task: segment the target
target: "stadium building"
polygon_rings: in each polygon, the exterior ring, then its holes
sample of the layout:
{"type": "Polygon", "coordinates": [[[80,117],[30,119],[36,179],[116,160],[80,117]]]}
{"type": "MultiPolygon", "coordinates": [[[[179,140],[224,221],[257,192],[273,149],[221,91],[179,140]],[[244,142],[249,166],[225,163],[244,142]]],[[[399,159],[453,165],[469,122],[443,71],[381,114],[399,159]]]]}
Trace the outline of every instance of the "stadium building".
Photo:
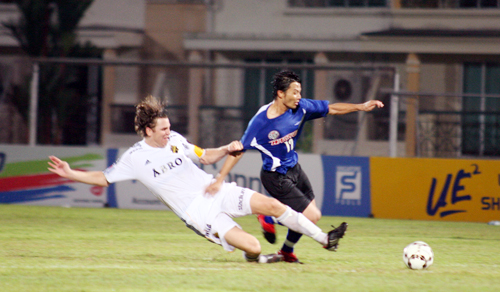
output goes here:
{"type": "MultiPolygon", "coordinates": [[[[147,94],[154,94],[168,99],[173,127],[203,147],[215,146],[240,137],[248,121],[260,106],[271,100],[270,77],[281,68],[290,67],[301,75],[303,82],[303,97],[329,100],[333,102],[361,102],[371,99],[380,99],[387,105],[384,109],[367,114],[359,113],[317,121],[307,128],[300,147],[303,151],[331,155],[388,156],[390,147],[390,111],[397,106],[396,141],[395,155],[431,157],[500,156],[500,87],[496,81],[500,79],[500,0],[437,0],[431,1],[395,0],[210,0],[204,1],[122,0],[118,6],[113,0],[95,0],[79,24],[78,35],[80,40],[89,41],[101,50],[101,60],[146,61],[164,62],[158,65],[104,66],[92,74],[99,76],[95,98],[101,117],[97,122],[87,118],[86,131],[96,128],[94,136],[88,134],[85,143],[114,147],[128,145],[137,139],[130,124],[134,103],[147,94]],[[201,63],[207,66],[187,66],[185,62],[201,63]]],[[[0,37],[1,64],[5,69],[1,77],[4,91],[12,83],[20,84],[31,68],[15,40],[6,33],[0,37]]],[[[0,18],[4,21],[20,15],[12,1],[0,1],[0,18]]],[[[10,134],[2,133],[1,139],[19,139],[10,134]]]]}

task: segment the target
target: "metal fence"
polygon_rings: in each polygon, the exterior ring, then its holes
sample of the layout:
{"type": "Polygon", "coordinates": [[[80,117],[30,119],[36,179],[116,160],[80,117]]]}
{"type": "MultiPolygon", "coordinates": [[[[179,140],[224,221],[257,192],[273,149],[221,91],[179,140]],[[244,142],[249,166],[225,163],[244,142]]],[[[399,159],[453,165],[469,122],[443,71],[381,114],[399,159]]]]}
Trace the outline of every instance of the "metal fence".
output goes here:
{"type": "MultiPolygon", "coordinates": [[[[393,89],[395,74],[394,68],[378,66],[327,66],[304,63],[276,64],[254,63],[237,64],[233,63],[201,63],[158,61],[112,61],[81,59],[36,59],[33,73],[45,66],[78,66],[87,68],[83,74],[87,81],[76,90],[92,97],[83,106],[77,95],[57,101],[67,103],[66,110],[46,112],[44,123],[40,124],[35,112],[31,110],[25,116],[25,125],[38,136],[49,135],[57,138],[41,144],[65,144],[88,145],[85,135],[99,137],[100,126],[104,121],[96,118],[102,112],[103,79],[96,80],[96,76],[102,76],[104,69],[110,66],[125,68],[142,68],[139,73],[149,76],[170,70],[170,75],[166,74],[159,84],[151,81],[139,87],[135,101],[142,97],[139,89],[157,87],[162,97],[169,97],[168,111],[173,130],[185,135],[189,135],[190,105],[186,97],[190,69],[201,69],[205,75],[200,104],[196,111],[200,126],[199,145],[203,147],[214,147],[240,138],[249,120],[260,106],[268,102],[270,98],[270,77],[280,68],[290,68],[303,76],[303,97],[313,98],[316,91],[314,76],[317,71],[326,72],[325,98],[333,102],[363,102],[368,99],[380,99],[387,105],[383,109],[365,114],[361,120],[357,113],[343,116],[331,116],[324,119],[322,139],[352,141],[356,144],[364,120],[368,121],[367,139],[371,141],[386,141],[391,144],[391,135],[395,142],[405,141],[407,101],[413,98],[418,99],[416,154],[421,157],[500,157],[500,110],[496,108],[480,111],[464,108],[463,98],[499,98],[500,95],[474,95],[442,93],[406,92],[393,89]],[[398,113],[396,120],[392,122],[393,131],[391,134],[391,114],[394,110],[398,113]],[[391,106],[391,97],[400,97],[397,106],[391,106]],[[347,99],[338,93],[350,92],[347,99]],[[352,88],[345,88],[346,81],[350,82],[352,88]],[[255,90],[248,90],[248,85],[257,82],[252,85],[255,90]],[[39,123],[35,128],[27,122],[39,123]],[[65,125],[54,126],[61,121],[65,121],[65,125]],[[146,73],[154,67],[156,73],[146,73]]],[[[124,103],[113,101],[109,103],[110,113],[103,119],[109,119],[111,133],[134,136],[133,119],[135,112],[133,103],[124,103]]],[[[46,93],[42,89],[46,84],[40,83],[36,92],[32,90],[30,110],[34,106],[33,100],[47,102],[41,95],[46,93]]],[[[307,127],[301,138],[314,139],[312,127],[307,127]]],[[[7,119],[3,113],[0,121],[20,121],[20,117],[7,119]]],[[[302,145],[310,145],[300,150],[310,152],[311,140],[302,145]]],[[[31,89],[38,80],[34,77],[31,89]]],[[[0,135],[0,138],[13,136],[0,135]]]]}
{"type": "Polygon", "coordinates": [[[418,107],[416,126],[417,130],[416,137],[416,156],[421,157],[448,157],[452,158],[463,157],[500,157],[500,108],[495,105],[482,111],[467,108],[464,102],[464,98],[477,99],[477,104],[484,103],[484,99],[496,100],[500,101],[500,95],[490,94],[468,94],[434,93],[390,92],[392,94],[400,97],[399,105],[398,134],[398,140],[404,140],[406,121],[406,106],[409,99],[416,99],[418,107]]]}

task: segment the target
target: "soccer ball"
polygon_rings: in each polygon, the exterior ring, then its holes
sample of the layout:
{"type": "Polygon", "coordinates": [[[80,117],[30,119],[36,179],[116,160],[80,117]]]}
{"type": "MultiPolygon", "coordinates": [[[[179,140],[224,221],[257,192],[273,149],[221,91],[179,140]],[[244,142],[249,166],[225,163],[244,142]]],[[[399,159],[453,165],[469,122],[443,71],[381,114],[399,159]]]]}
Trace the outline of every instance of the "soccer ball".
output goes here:
{"type": "Polygon", "coordinates": [[[432,265],[434,259],[434,255],[432,250],[430,246],[426,243],[422,241],[416,241],[411,243],[404,248],[403,255],[403,260],[408,268],[416,270],[425,269],[432,265]]]}

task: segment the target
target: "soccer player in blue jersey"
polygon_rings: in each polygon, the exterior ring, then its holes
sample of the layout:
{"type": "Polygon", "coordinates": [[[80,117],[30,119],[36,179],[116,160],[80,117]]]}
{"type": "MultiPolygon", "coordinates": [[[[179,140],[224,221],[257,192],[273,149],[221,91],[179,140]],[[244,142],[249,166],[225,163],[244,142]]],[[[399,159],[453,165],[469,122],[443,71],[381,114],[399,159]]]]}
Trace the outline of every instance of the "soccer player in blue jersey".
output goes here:
{"type": "MultiPolygon", "coordinates": [[[[256,149],[261,152],[263,165],[260,176],[263,184],[269,194],[294,210],[302,213],[310,220],[315,223],[321,218],[321,212],[316,205],[315,198],[310,181],[298,162],[298,155],[294,148],[306,121],[324,117],[329,114],[334,115],[345,114],[357,111],[370,111],[384,106],[381,101],[373,100],[358,104],[340,103],[329,104],[328,100],[314,100],[301,98],[301,81],[298,75],[291,71],[285,70],[275,74],[273,81],[273,92],[274,100],[270,103],[261,107],[249,123],[241,141],[245,150],[250,149],[256,149]]],[[[283,255],[285,261],[290,262],[300,263],[294,252],[294,247],[303,234],[301,234],[289,229],[286,240],[278,254],[283,255]]],[[[228,157],[215,181],[207,189],[208,193],[216,192],[229,172],[241,158],[242,154],[228,157]]],[[[275,243],[276,239],[274,224],[276,220],[272,217],[259,215],[258,219],[262,226],[265,238],[271,243],[275,243]]],[[[336,230],[343,235],[348,226],[344,221],[336,230]]]]}

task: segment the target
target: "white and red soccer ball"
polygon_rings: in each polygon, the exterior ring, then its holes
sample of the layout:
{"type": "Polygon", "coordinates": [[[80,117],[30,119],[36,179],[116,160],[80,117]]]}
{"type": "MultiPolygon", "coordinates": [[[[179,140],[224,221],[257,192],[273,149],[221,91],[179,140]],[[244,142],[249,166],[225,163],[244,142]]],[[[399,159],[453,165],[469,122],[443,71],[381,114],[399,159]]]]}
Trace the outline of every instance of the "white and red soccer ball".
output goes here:
{"type": "Polygon", "coordinates": [[[411,243],[404,248],[403,255],[403,260],[407,267],[411,269],[418,270],[425,269],[432,265],[434,258],[434,254],[430,246],[426,243],[422,241],[416,241],[411,243]]]}

